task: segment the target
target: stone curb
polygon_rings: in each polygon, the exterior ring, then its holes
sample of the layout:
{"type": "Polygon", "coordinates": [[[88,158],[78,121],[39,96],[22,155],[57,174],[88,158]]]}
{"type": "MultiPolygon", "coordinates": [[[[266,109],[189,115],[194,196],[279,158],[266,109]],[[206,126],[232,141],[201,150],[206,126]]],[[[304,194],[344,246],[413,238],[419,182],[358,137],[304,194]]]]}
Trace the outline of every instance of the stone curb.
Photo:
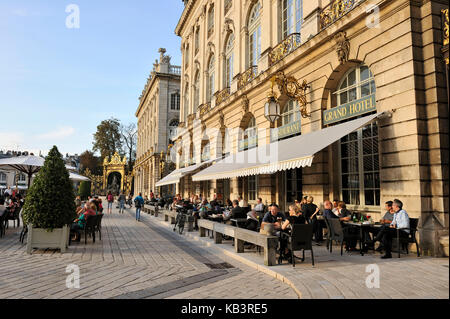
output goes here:
{"type": "MultiPolygon", "coordinates": [[[[302,299],[302,292],[285,276],[280,273],[273,270],[269,267],[264,265],[261,265],[248,259],[241,255],[230,251],[226,249],[207,240],[200,237],[194,232],[189,232],[185,231],[183,236],[178,234],[178,236],[188,238],[194,241],[199,242],[208,247],[216,249],[221,251],[225,255],[230,257],[258,271],[266,274],[286,284],[291,287],[300,299],[302,299]]],[[[159,219],[153,217],[153,216],[149,215],[149,217],[152,217],[151,220],[157,222],[162,225],[168,228],[171,228],[171,225],[164,221],[159,219]]]]}

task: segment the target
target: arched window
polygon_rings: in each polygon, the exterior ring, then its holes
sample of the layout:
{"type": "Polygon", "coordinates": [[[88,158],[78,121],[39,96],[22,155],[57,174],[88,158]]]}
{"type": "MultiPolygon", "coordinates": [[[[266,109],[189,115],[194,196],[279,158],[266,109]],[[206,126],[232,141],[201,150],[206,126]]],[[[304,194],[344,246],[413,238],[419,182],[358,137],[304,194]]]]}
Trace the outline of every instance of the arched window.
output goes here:
{"type": "Polygon", "coordinates": [[[227,129],[224,129],[222,136],[222,155],[226,156],[230,154],[231,152],[231,142],[230,135],[227,129]]]}
{"type": "Polygon", "coordinates": [[[243,137],[239,142],[239,151],[250,149],[258,146],[258,134],[257,130],[256,121],[254,117],[252,116],[249,120],[245,129],[244,128],[243,137]]]}
{"type": "Polygon", "coordinates": [[[212,99],[215,91],[215,59],[213,54],[210,58],[208,68],[207,88],[207,101],[210,102],[211,102],[212,99]]]}
{"type": "Polygon", "coordinates": [[[300,33],[303,20],[303,13],[302,0],[281,0],[282,4],[282,34],[284,39],[293,33],[300,33]]]}
{"type": "MultiPolygon", "coordinates": [[[[342,138],[339,144],[340,183],[342,196],[343,201],[349,204],[366,207],[367,206],[380,206],[380,182],[379,169],[378,124],[374,122],[342,138]]],[[[350,70],[343,78],[335,93],[337,96],[337,107],[366,97],[370,97],[376,91],[374,78],[372,73],[367,66],[362,65],[350,70]]]]}
{"type": "Polygon", "coordinates": [[[248,42],[249,58],[249,63],[248,67],[256,66],[260,57],[261,51],[261,6],[259,1],[252,7],[250,14],[248,26],[249,34],[248,42]]]}
{"type": "Polygon", "coordinates": [[[209,140],[208,143],[207,141],[203,147],[201,157],[201,161],[204,162],[210,160],[210,145],[209,140]]]}
{"type": "Polygon", "coordinates": [[[214,5],[211,5],[210,9],[208,13],[208,39],[211,36],[214,31],[214,5]]]}
{"type": "Polygon", "coordinates": [[[189,100],[189,84],[187,83],[185,87],[184,96],[184,107],[183,114],[184,118],[183,121],[186,122],[187,122],[187,117],[190,109],[189,100]]]}
{"type": "Polygon", "coordinates": [[[234,35],[235,34],[231,33],[228,38],[228,39],[225,50],[225,73],[224,71],[225,77],[225,87],[229,87],[230,89],[234,74],[233,64],[234,56],[233,49],[234,51],[234,35]]]}
{"type": "Polygon", "coordinates": [[[193,91],[194,89],[194,99],[193,112],[191,113],[195,113],[197,110],[200,104],[200,73],[201,72],[197,71],[194,82],[193,91]]]}
{"type": "Polygon", "coordinates": [[[170,141],[174,141],[177,134],[178,127],[179,125],[179,121],[175,119],[169,123],[169,139],[170,141]]]}

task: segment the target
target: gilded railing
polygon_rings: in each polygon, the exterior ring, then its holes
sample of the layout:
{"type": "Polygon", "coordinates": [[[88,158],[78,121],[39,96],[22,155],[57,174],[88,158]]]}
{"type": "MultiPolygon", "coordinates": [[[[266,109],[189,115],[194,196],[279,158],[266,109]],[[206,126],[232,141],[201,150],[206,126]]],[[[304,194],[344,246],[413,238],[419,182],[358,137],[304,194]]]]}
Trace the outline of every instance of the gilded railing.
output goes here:
{"type": "Polygon", "coordinates": [[[220,91],[215,94],[216,98],[216,105],[219,105],[226,99],[230,96],[230,88],[228,87],[220,91]]]}
{"type": "Polygon", "coordinates": [[[241,89],[256,78],[258,71],[258,67],[256,66],[252,66],[242,74],[239,76],[238,85],[238,89],[241,89]]]}
{"type": "Polygon", "coordinates": [[[443,28],[443,43],[444,45],[448,45],[449,43],[449,17],[448,15],[449,9],[444,9],[440,12],[442,12],[443,28]]]}
{"type": "Polygon", "coordinates": [[[280,43],[274,48],[273,48],[269,54],[270,65],[271,64],[272,65],[278,62],[283,59],[301,45],[301,35],[298,33],[294,33],[292,34],[291,34],[287,37],[280,43]]]}
{"type": "Polygon", "coordinates": [[[322,30],[343,16],[354,7],[358,0],[336,0],[331,2],[328,6],[324,8],[320,14],[320,24],[322,30]]]}
{"type": "Polygon", "coordinates": [[[204,116],[210,109],[211,108],[211,104],[210,103],[206,103],[202,105],[201,105],[199,109],[200,109],[200,116],[204,116]]]}

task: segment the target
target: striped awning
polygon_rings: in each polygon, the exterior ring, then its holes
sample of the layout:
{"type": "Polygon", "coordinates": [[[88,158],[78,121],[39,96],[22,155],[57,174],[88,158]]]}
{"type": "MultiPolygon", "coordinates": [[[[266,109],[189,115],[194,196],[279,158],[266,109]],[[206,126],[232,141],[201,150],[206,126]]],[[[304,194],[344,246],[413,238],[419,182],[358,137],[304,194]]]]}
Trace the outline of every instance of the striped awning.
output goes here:
{"type": "Polygon", "coordinates": [[[197,170],[204,167],[209,164],[217,160],[209,160],[207,161],[180,169],[174,171],[159,181],[155,184],[156,187],[160,187],[179,183],[180,179],[188,175],[193,173],[197,170]]]}
{"type": "Polygon", "coordinates": [[[201,181],[233,178],[247,176],[267,174],[272,174],[276,172],[311,166],[315,155],[322,150],[345,136],[367,124],[383,113],[379,113],[360,118],[341,124],[315,131],[288,139],[264,145],[259,146],[253,149],[233,154],[192,176],[192,181],[201,181]]]}

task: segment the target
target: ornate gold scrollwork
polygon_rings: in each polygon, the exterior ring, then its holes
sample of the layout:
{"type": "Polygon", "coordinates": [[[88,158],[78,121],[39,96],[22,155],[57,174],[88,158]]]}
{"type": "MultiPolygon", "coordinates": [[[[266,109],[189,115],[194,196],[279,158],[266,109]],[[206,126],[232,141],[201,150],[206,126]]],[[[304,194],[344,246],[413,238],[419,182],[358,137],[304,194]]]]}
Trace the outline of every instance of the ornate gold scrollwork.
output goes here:
{"type": "Polygon", "coordinates": [[[270,64],[272,65],[280,61],[296,49],[301,45],[301,35],[298,33],[294,33],[290,35],[274,48],[273,48],[269,54],[270,64]]]}
{"type": "Polygon", "coordinates": [[[305,80],[301,83],[292,76],[286,76],[283,71],[279,71],[273,78],[278,87],[279,91],[283,94],[289,97],[298,101],[300,108],[300,113],[303,118],[309,118],[310,116],[307,110],[307,104],[308,104],[306,96],[306,90],[310,87],[305,80]]]}
{"type": "Polygon", "coordinates": [[[230,96],[230,88],[228,87],[216,93],[216,106],[221,104],[224,101],[230,96]]]}
{"type": "Polygon", "coordinates": [[[258,71],[258,70],[257,66],[252,66],[242,74],[240,76],[238,82],[238,88],[241,89],[244,87],[254,79],[256,78],[258,71]]]}
{"type": "Polygon", "coordinates": [[[324,8],[320,14],[320,24],[322,30],[343,16],[354,7],[357,2],[356,0],[336,0],[331,2],[328,6],[324,8]]]}
{"type": "Polygon", "coordinates": [[[448,45],[449,43],[449,17],[448,15],[449,9],[443,9],[441,11],[443,19],[443,43],[444,45],[448,45]]]}

